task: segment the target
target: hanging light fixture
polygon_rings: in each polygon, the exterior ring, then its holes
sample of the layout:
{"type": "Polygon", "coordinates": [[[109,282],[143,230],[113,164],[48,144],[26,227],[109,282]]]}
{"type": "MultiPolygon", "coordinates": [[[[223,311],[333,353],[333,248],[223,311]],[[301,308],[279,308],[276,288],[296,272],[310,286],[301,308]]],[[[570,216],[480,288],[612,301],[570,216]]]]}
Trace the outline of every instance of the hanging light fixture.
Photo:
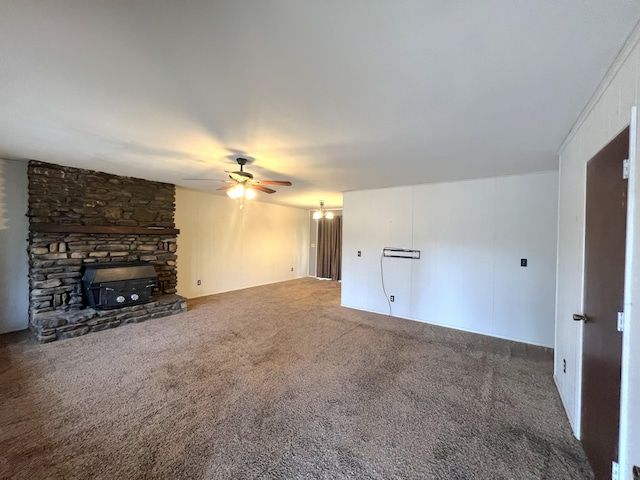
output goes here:
{"type": "Polygon", "coordinates": [[[242,183],[238,183],[236,186],[228,190],[227,193],[228,196],[234,199],[241,198],[253,199],[256,195],[255,191],[251,188],[246,186],[242,183]]]}
{"type": "Polygon", "coordinates": [[[313,217],[313,219],[318,220],[322,218],[328,219],[332,219],[334,218],[334,214],[330,211],[326,211],[324,207],[324,201],[320,201],[320,208],[319,210],[314,212],[313,217]]]}
{"type": "Polygon", "coordinates": [[[256,195],[255,190],[248,186],[243,182],[236,184],[233,188],[227,190],[227,195],[233,199],[240,199],[240,204],[239,208],[242,210],[244,206],[244,200],[245,198],[249,200],[253,199],[256,195]]]}

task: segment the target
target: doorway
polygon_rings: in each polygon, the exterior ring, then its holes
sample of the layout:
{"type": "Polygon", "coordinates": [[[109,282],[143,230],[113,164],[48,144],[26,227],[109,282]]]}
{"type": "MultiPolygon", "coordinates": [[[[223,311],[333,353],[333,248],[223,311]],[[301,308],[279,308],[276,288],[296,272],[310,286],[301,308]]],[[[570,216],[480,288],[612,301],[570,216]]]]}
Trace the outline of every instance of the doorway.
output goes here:
{"type": "Polygon", "coordinates": [[[581,436],[582,443],[597,480],[611,478],[612,462],[618,460],[622,347],[622,333],[618,331],[618,312],[623,312],[627,207],[627,180],[623,179],[623,163],[629,152],[629,128],[626,128],[587,163],[585,243],[584,311],[582,315],[575,315],[574,319],[583,321],[581,436]]]}
{"type": "Polygon", "coordinates": [[[336,215],[332,219],[322,218],[317,221],[317,278],[329,279],[337,281],[341,280],[342,239],[342,215],[336,215]]]}

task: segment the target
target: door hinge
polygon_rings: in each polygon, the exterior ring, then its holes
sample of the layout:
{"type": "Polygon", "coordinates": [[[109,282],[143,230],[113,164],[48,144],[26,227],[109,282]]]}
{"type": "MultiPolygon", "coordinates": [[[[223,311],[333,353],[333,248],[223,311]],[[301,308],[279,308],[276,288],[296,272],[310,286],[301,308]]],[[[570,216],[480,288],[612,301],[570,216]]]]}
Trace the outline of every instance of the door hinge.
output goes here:
{"type": "Polygon", "coordinates": [[[624,312],[618,312],[617,317],[617,331],[619,332],[623,332],[624,326],[624,312]]]}
{"type": "Polygon", "coordinates": [[[630,171],[630,163],[629,159],[624,159],[623,162],[623,179],[629,179],[630,171]]]}
{"type": "Polygon", "coordinates": [[[619,466],[618,462],[614,462],[616,461],[612,462],[611,479],[614,480],[619,480],[619,466]]]}

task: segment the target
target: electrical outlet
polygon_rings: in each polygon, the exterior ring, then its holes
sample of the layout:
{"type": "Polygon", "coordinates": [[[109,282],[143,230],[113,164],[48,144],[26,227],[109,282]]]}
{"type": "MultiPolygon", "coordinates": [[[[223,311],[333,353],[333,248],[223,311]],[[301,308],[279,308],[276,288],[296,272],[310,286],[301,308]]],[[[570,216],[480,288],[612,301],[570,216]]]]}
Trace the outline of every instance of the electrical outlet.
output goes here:
{"type": "Polygon", "coordinates": [[[361,251],[357,251],[357,256],[360,257],[361,257],[361,251]]]}
{"type": "Polygon", "coordinates": [[[294,267],[291,267],[291,272],[295,271],[294,270],[294,267]]]}
{"type": "Polygon", "coordinates": [[[566,373],[566,359],[563,359],[563,373],[566,373]]]}
{"type": "Polygon", "coordinates": [[[527,267],[527,259],[521,259],[521,261],[520,266],[523,267],[527,267]]]}
{"type": "Polygon", "coordinates": [[[201,280],[197,280],[197,285],[200,286],[201,284],[201,280]]]}
{"type": "Polygon", "coordinates": [[[395,300],[395,299],[394,295],[391,295],[390,298],[390,302],[394,302],[395,300]]]}

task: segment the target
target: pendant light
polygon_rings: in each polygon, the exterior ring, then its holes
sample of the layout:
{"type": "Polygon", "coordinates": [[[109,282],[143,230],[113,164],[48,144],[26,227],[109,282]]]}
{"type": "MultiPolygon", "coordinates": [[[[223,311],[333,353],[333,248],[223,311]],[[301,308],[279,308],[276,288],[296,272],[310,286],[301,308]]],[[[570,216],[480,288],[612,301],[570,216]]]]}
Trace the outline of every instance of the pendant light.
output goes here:
{"type": "Polygon", "coordinates": [[[313,215],[313,219],[318,220],[322,218],[329,219],[329,220],[334,218],[334,214],[330,211],[326,211],[324,207],[324,201],[320,201],[320,208],[317,212],[316,210],[313,215]]]}

